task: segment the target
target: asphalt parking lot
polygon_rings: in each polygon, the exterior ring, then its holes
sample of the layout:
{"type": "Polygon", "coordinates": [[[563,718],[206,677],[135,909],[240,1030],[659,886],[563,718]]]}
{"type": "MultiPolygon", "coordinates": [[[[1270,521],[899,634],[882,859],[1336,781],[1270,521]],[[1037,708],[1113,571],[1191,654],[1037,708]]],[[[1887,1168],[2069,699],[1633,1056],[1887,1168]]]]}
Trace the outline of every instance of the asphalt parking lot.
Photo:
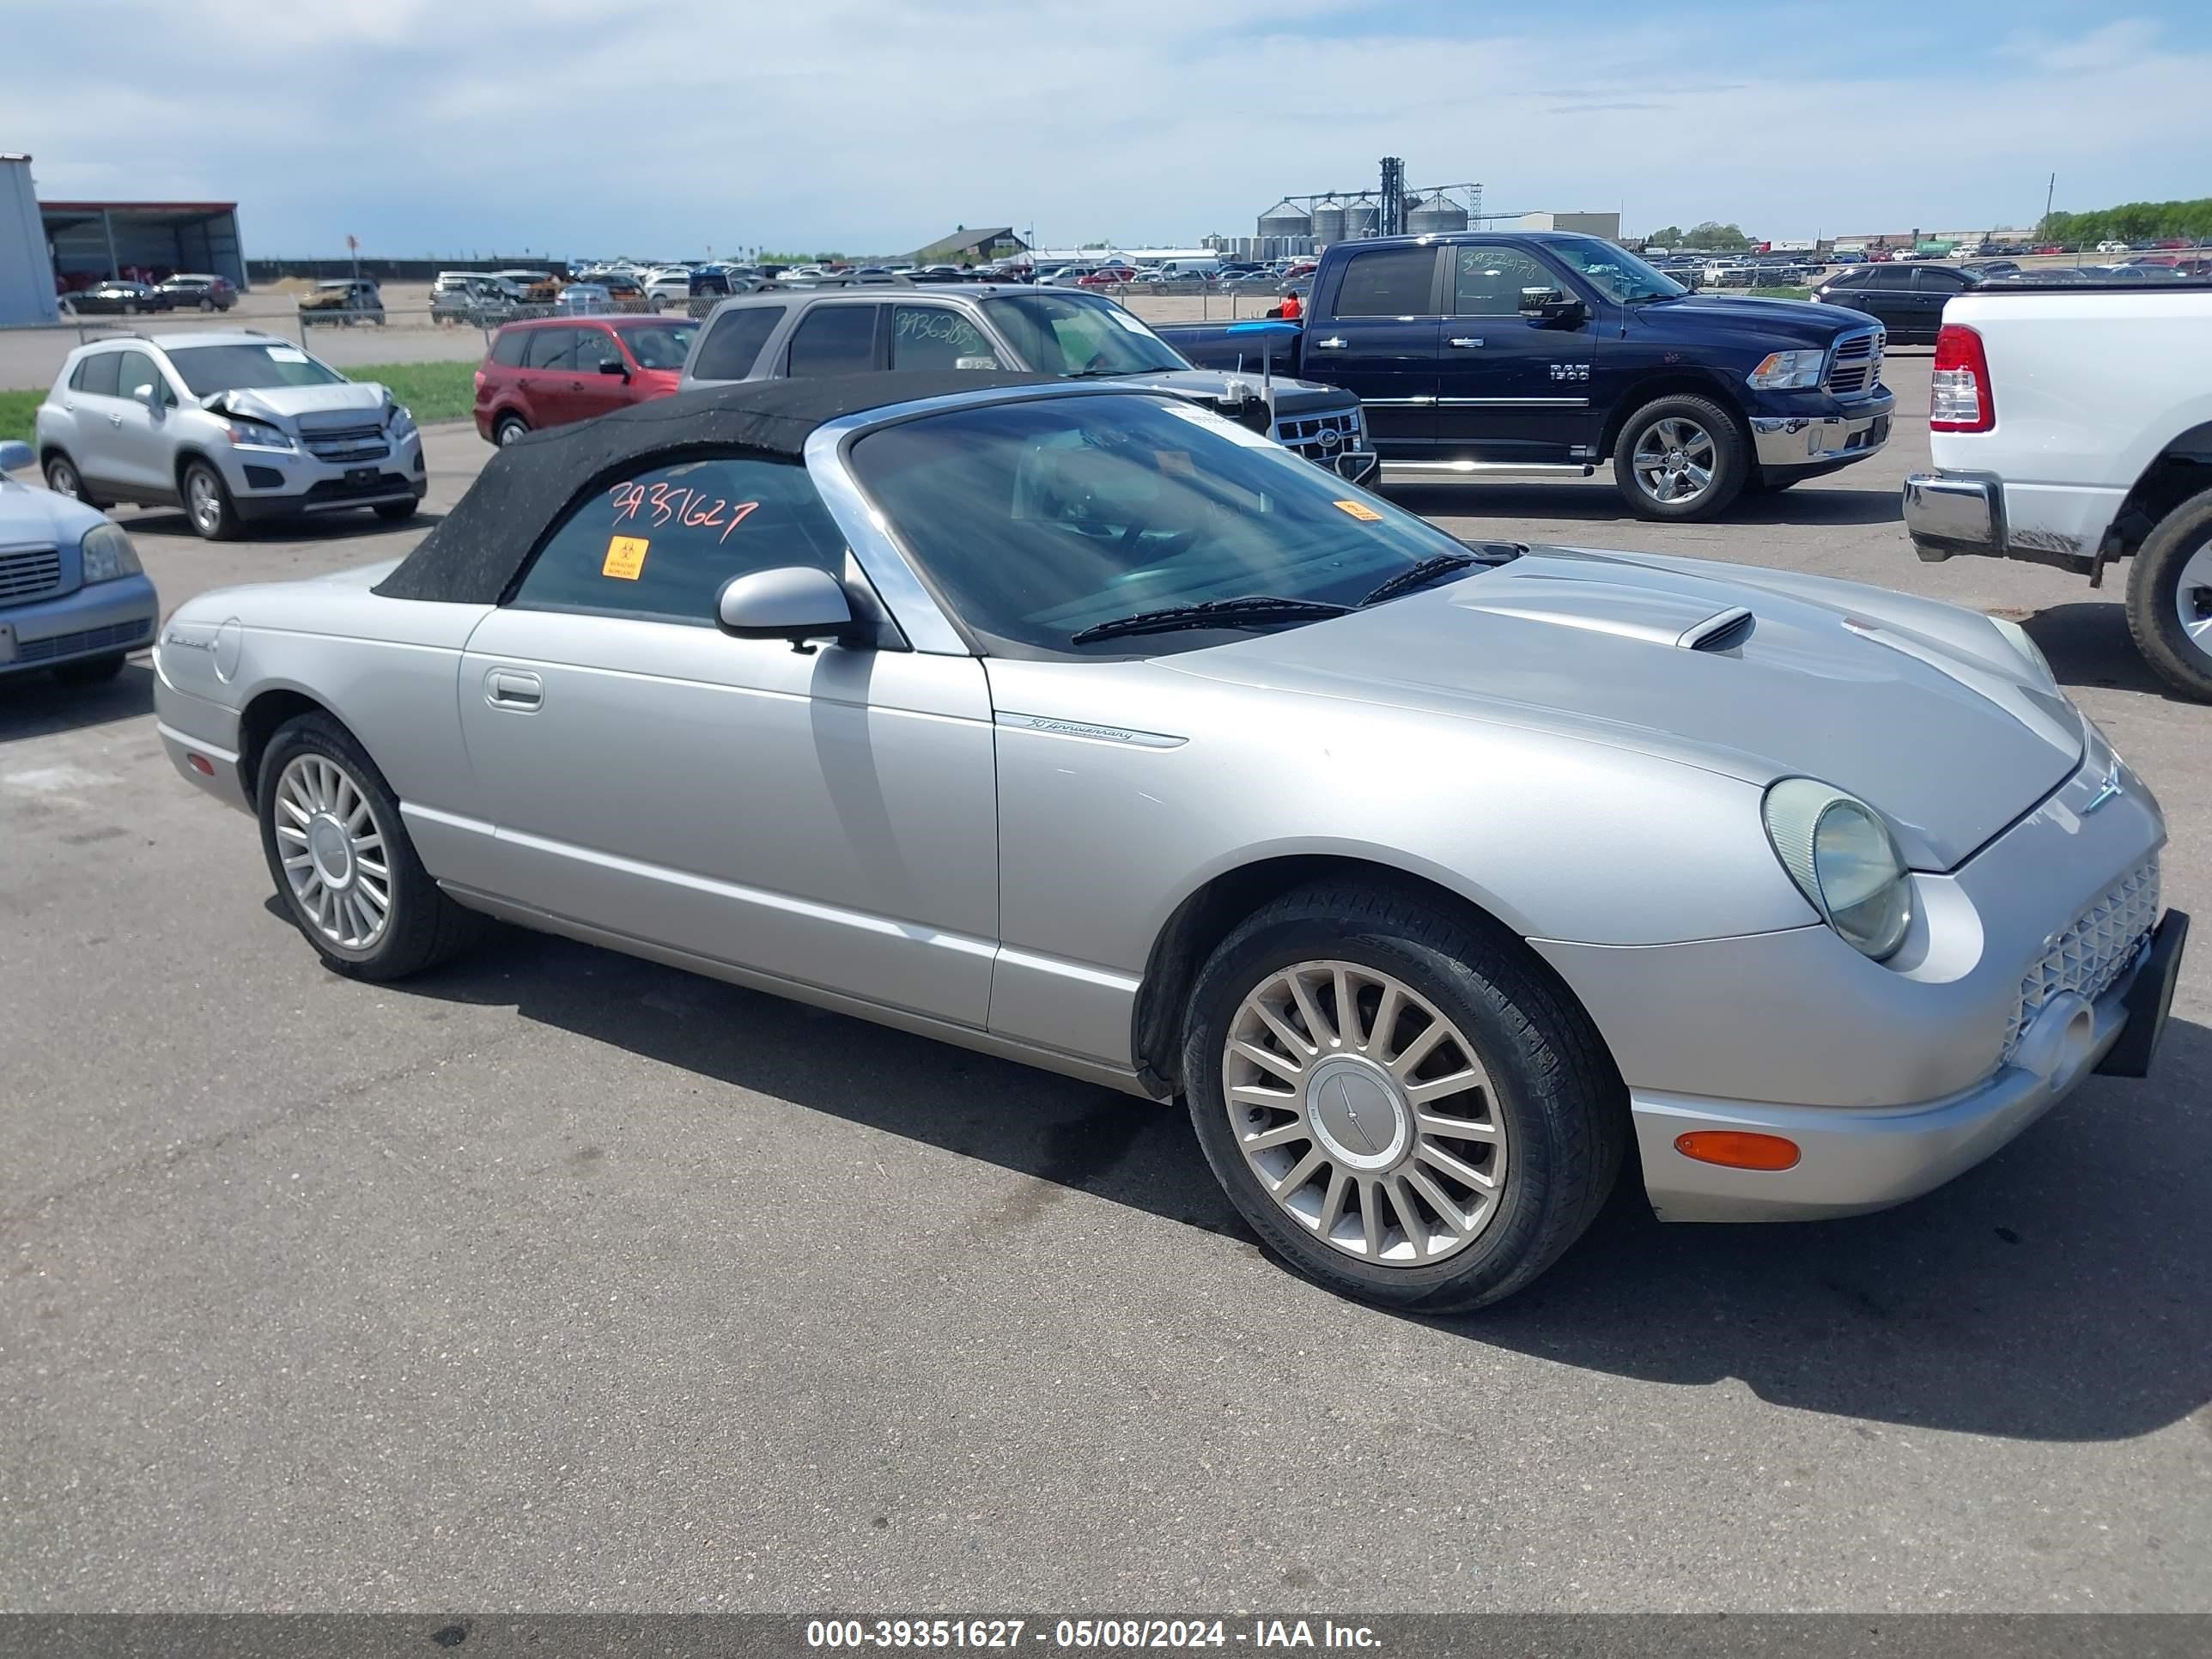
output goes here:
{"type": "MultiPolygon", "coordinates": [[[[0,687],[0,1607],[20,1609],[754,1608],[834,1612],[1495,1609],[2212,1610],[2212,937],[2200,933],[2154,1078],[2096,1080],[1991,1162],[1933,1195],[1877,1218],[1785,1227],[1661,1229],[1628,1194],[1534,1290],[1480,1316],[1407,1321],[1334,1299],[1263,1259],[1214,1186],[1178,1112],[562,941],[502,932],[477,956],[404,987],[360,986],[326,974],[275,906],[252,827],[178,781],[155,738],[146,666],[88,696],[40,682],[0,687]]],[[[2113,591],[2027,565],[1916,562],[1897,515],[1898,480],[1926,460],[1927,356],[1893,357],[1899,435],[1877,460],[1696,526],[1626,520],[1606,479],[1408,489],[1401,499],[1463,534],[1691,553],[1875,580],[2022,617],[2070,689],[2159,793],[2172,823],[2168,902],[2212,918],[2212,710],[2168,700],[2133,653],[2113,591]]],[[[124,516],[168,606],[208,587],[397,556],[420,534],[359,523],[211,548],[153,511],[124,516]]],[[[471,429],[432,430],[430,513],[450,507],[489,452],[471,429]]]]}

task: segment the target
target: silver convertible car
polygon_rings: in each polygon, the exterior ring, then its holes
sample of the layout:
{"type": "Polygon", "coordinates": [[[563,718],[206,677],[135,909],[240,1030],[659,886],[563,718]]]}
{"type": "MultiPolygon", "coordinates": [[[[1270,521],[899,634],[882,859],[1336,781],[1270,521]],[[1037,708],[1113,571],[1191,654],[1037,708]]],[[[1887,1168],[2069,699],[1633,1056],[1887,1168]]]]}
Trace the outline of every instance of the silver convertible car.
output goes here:
{"type": "Polygon", "coordinates": [[[498,916],[1188,1107],[1204,1155],[1259,1237],[1322,1284],[1397,1308],[1465,1309],[1525,1285],[1585,1229],[1630,1151],[1651,1205],[1669,1220],[1780,1219],[1861,1212],[1919,1194],[1989,1155],[2094,1071],[2142,1076],[2166,1020],[2187,919],[2160,909],[2160,811],[2015,627],[1947,605],[1803,575],[1644,555],[1462,543],[1216,415],[1156,392],[975,374],[769,382],[685,393],[510,446],[406,561],[324,579],[207,593],[179,610],[158,641],[160,732],[184,776],[255,817],[277,894],[331,969],[377,981],[423,970],[498,916]]]}

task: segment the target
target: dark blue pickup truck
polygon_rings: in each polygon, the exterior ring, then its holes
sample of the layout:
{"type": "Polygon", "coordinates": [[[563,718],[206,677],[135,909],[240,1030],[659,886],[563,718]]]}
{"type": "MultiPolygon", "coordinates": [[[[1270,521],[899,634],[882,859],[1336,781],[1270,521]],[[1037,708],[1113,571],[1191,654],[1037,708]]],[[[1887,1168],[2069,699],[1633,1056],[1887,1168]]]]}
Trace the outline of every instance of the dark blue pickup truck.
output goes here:
{"type": "Polygon", "coordinates": [[[1694,295],[1617,245],[1568,233],[1470,233],[1337,243],[1322,254],[1302,325],[1271,338],[1237,324],[1166,326],[1156,331],[1200,366],[1259,368],[1265,346],[1277,371],[1351,390],[1364,401],[1370,443],[1398,481],[1530,471],[1589,474],[1607,459],[1626,506],[1644,518],[1678,520],[1711,518],[1745,491],[1766,492],[1869,459],[1887,442],[1895,398],[1881,381],[1884,331],[1869,315],[1790,300],[1694,295]]]}

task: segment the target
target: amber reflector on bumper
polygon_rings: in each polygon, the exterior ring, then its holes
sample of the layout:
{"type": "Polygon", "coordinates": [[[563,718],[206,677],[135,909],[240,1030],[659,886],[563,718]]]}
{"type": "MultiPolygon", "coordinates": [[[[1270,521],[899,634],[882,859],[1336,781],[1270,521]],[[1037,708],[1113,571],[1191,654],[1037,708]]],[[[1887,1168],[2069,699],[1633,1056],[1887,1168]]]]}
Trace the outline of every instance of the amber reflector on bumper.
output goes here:
{"type": "Polygon", "coordinates": [[[1780,1171],[1793,1168],[1801,1159],[1800,1149],[1794,1142],[1776,1135],[1738,1131],[1697,1131],[1680,1134],[1674,1143],[1677,1150],[1692,1159],[1724,1166],[1764,1171],[1780,1171]]]}

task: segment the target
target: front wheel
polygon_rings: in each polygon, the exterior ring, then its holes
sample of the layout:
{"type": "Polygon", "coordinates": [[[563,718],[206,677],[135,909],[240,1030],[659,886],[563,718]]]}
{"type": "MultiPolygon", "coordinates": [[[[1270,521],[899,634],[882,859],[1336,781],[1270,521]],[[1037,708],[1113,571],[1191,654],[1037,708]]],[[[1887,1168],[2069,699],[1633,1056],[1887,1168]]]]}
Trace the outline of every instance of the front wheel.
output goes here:
{"type": "Polygon", "coordinates": [[[2193,700],[2212,702],[2212,490],[2206,490],[2182,502],[2160,521],[2135,555],[2127,592],[2126,608],[2130,631],[2142,655],[2161,678],[2180,694],[2193,700]]]}
{"type": "Polygon", "coordinates": [[[1291,894],[1254,914],[1218,948],[1200,975],[1188,1011],[1182,1074],[1197,1137],[1230,1198],[1265,1243],[1295,1268],[1334,1291],[1383,1306],[1436,1313],[1483,1306],[1513,1293],[1548,1267],[1588,1227],[1611,1188],[1626,1146],[1627,1113],[1616,1074],[1589,1021],[1521,956],[1521,947],[1422,896],[1359,884],[1323,884],[1291,894]]]}
{"type": "Polygon", "coordinates": [[[256,799],[264,854],[280,898],[300,930],[331,969],[346,976],[382,981],[411,975],[465,948],[480,932],[480,919],[448,898],[422,867],[402,822],[397,800],[380,773],[349,732],[331,717],[319,713],[301,715],[283,726],[271,739],[258,767],[256,799]]]}
{"type": "Polygon", "coordinates": [[[182,490],[188,520],[196,534],[207,540],[218,541],[235,538],[242,526],[227,486],[216,469],[206,461],[194,461],[186,467],[182,482],[182,490]]]}
{"type": "Polygon", "coordinates": [[[1641,517],[1661,521],[1703,521],[1725,510],[1741,491],[1750,470],[1746,439],[1728,410],[1711,400],[1689,394],[1661,398],[1635,411],[1623,426],[1613,451],[1614,486],[1631,511],[1641,517]]]}

